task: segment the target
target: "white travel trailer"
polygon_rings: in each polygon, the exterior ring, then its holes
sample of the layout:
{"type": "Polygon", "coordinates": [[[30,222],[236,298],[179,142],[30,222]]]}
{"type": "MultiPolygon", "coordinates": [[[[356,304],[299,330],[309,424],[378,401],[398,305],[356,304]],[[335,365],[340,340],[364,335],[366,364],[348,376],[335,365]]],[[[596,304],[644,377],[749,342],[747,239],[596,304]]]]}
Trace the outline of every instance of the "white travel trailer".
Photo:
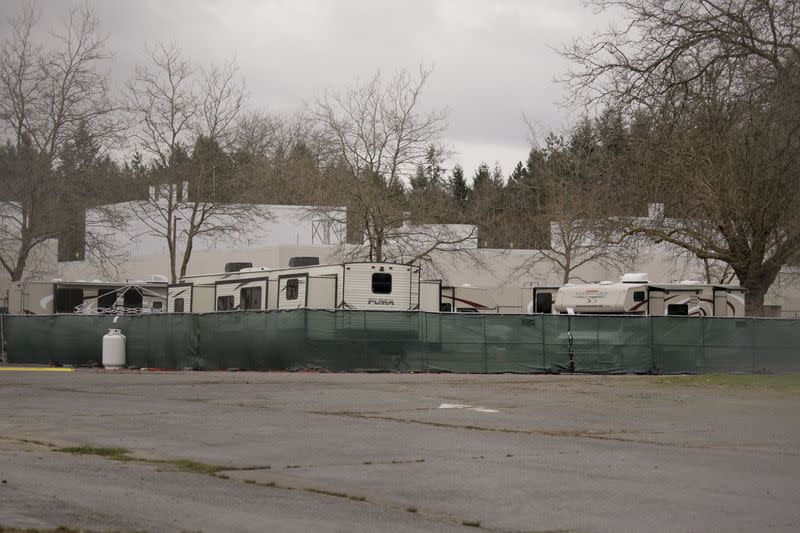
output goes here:
{"type": "Polygon", "coordinates": [[[168,312],[201,312],[243,310],[267,310],[304,308],[317,309],[348,309],[394,311],[422,310],[435,311],[440,285],[435,282],[420,283],[420,266],[389,263],[362,262],[327,265],[308,265],[291,268],[270,269],[266,268],[245,268],[235,272],[205,275],[184,276],[181,283],[169,286],[168,312]]]}
{"type": "Polygon", "coordinates": [[[167,281],[136,282],[88,281],[67,281],[57,279],[50,281],[27,280],[12,282],[9,288],[9,313],[36,315],[60,313],[80,313],[85,314],[108,313],[140,313],[163,312],[166,308],[168,287],[167,281]]]}
{"type": "Polygon", "coordinates": [[[553,308],[556,313],[592,314],[628,314],[653,315],[702,316],[700,302],[703,288],[695,285],[685,284],[654,284],[648,282],[646,274],[626,274],[617,282],[606,281],[592,284],[568,284],[558,290],[553,308]]]}
{"type": "Polygon", "coordinates": [[[698,287],[702,289],[702,293],[700,299],[700,312],[701,316],[731,317],[743,317],[745,314],[745,289],[739,285],[719,284],[708,284],[695,281],[681,281],[680,285],[698,287]]]}

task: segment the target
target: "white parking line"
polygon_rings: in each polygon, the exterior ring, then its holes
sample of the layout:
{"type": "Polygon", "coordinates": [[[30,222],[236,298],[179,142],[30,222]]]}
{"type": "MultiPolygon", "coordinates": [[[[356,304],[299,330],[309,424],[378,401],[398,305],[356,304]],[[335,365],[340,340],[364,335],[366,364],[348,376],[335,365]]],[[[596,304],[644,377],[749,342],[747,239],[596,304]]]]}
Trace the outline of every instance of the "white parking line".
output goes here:
{"type": "Polygon", "coordinates": [[[467,409],[483,413],[498,413],[499,411],[495,409],[486,408],[484,407],[461,404],[441,403],[438,409],[467,409]]]}

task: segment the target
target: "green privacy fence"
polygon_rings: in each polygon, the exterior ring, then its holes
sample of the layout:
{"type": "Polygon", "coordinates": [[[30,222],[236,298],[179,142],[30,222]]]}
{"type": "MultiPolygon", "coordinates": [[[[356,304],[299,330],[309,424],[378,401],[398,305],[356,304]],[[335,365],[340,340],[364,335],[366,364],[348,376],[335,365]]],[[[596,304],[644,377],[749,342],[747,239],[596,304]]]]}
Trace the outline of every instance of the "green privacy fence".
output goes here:
{"type": "Polygon", "coordinates": [[[83,364],[102,360],[102,337],[110,327],[120,328],[127,337],[127,364],[137,367],[276,370],[319,368],[335,371],[377,371],[487,373],[511,372],[518,373],[566,372],[615,373],[800,372],[800,320],[663,317],[540,315],[495,315],[404,312],[296,310],[230,312],[203,314],[167,314],[118,317],[80,315],[6,316],[4,320],[8,362],[83,364]]]}

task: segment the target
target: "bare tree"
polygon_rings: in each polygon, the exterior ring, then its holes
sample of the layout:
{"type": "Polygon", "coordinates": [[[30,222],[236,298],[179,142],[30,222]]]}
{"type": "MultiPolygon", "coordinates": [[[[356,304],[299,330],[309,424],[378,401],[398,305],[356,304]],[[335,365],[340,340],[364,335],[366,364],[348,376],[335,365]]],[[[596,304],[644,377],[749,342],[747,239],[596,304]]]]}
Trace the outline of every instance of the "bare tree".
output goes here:
{"type": "Polygon", "coordinates": [[[332,193],[320,203],[325,206],[338,205],[347,207],[347,221],[338,219],[340,212],[321,207],[316,213],[333,219],[338,224],[347,223],[350,244],[342,246],[341,253],[348,259],[368,259],[374,261],[396,261],[410,262],[424,260],[441,251],[466,250],[475,237],[471,232],[459,233],[439,224],[425,228],[413,223],[406,196],[406,185],[416,173],[419,166],[424,166],[431,147],[436,147],[445,128],[446,112],[442,110],[423,111],[420,106],[423,92],[431,71],[422,67],[415,75],[403,69],[387,80],[378,72],[367,81],[340,92],[326,92],[308,109],[326,146],[330,148],[330,168],[327,176],[332,183],[325,190],[332,193]]]}
{"type": "Polygon", "coordinates": [[[512,275],[517,277],[523,274],[534,273],[543,268],[547,272],[555,271],[560,275],[562,284],[578,281],[586,282],[579,275],[580,269],[588,265],[600,265],[610,269],[620,270],[633,263],[637,248],[633,238],[622,244],[619,233],[610,223],[606,206],[607,196],[602,188],[597,186],[588,188],[563,176],[551,177],[543,186],[546,200],[541,214],[518,220],[518,232],[539,232],[544,225],[549,225],[551,238],[549,246],[542,247],[537,254],[526,259],[512,275]]]}
{"type": "MultiPolygon", "coordinates": [[[[28,3],[17,18],[10,20],[11,35],[0,47],[0,127],[9,140],[6,156],[9,162],[0,178],[0,217],[2,221],[2,248],[0,262],[13,280],[19,280],[28,267],[32,253],[40,244],[73,231],[78,218],[84,218],[82,197],[88,193],[61,181],[54,172],[66,144],[83,128],[98,142],[110,142],[121,129],[117,106],[110,95],[108,76],[99,70],[99,63],[110,56],[93,10],[86,6],[70,9],[61,31],[53,32],[54,44],[50,49],[34,42],[33,33],[39,19],[36,9],[28,3]]],[[[93,230],[114,227],[118,222],[116,217],[104,217],[86,228],[87,255],[105,261],[111,257],[106,238],[93,230]]]]}
{"type": "Polygon", "coordinates": [[[653,157],[642,178],[638,196],[667,203],[667,215],[656,223],[628,218],[626,232],[645,234],[686,249],[704,261],[718,261],[730,266],[743,286],[748,289],[747,312],[760,315],[765,292],[800,246],[800,109],[800,13],[794,0],[616,0],[591,2],[598,7],[620,9],[629,20],[623,28],[596,36],[589,42],[578,41],[564,53],[579,65],[568,77],[576,100],[592,104],[613,105],[632,116],[637,113],[646,114],[654,123],[645,140],[653,157]]]}
{"type": "Polygon", "coordinates": [[[129,84],[129,109],[137,122],[136,137],[140,149],[154,158],[149,191],[146,199],[133,204],[133,212],[151,234],[162,238],[167,242],[172,283],[185,276],[197,238],[246,238],[247,228],[266,215],[254,205],[235,203],[235,168],[224,148],[233,146],[236,126],[244,101],[244,84],[237,80],[235,64],[230,63],[221,69],[212,67],[198,79],[196,71],[176,46],[158,43],[150,52],[151,65],[137,67],[135,76],[129,84]],[[179,247],[183,244],[183,250],[179,259],[179,247]],[[178,222],[183,228],[178,232],[178,222]]]}
{"type": "Polygon", "coordinates": [[[202,102],[200,107],[201,115],[200,127],[197,133],[216,140],[223,150],[230,151],[234,146],[236,141],[238,120],[240,116],[246,96],[244,82],[238,76],[238,68],[234,61],[229,61],[221,67],[213,66],[202,72],[200,83],[200,91],[202,102]]]}

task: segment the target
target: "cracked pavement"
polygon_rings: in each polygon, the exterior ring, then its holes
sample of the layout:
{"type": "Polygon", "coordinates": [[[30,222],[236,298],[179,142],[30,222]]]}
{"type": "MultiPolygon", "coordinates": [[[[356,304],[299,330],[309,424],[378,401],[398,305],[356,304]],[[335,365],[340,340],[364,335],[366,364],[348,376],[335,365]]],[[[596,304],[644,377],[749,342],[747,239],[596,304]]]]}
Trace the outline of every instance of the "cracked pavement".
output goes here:
{"type": "Polygon", "coordinates": [[[87,370],[73,373],[0,374],[0,479],[0,525],[43,528],[60,525],[97,529],[164,531],[448,531],[452,530],[541,531],[561,529],[580,531],[790,531],[800,529],[800,396],[794,393],[660,384],[649,376],[579,376],[320,374],[195,372],[108,372],[87,370]],[[116,461],[97,456],[60,453],[57,447],[83,445],[126,448],[137,461],[116,461]],[[212,475],[176,470],[155,461],[180,459],[232,468],[212,475]]]}

